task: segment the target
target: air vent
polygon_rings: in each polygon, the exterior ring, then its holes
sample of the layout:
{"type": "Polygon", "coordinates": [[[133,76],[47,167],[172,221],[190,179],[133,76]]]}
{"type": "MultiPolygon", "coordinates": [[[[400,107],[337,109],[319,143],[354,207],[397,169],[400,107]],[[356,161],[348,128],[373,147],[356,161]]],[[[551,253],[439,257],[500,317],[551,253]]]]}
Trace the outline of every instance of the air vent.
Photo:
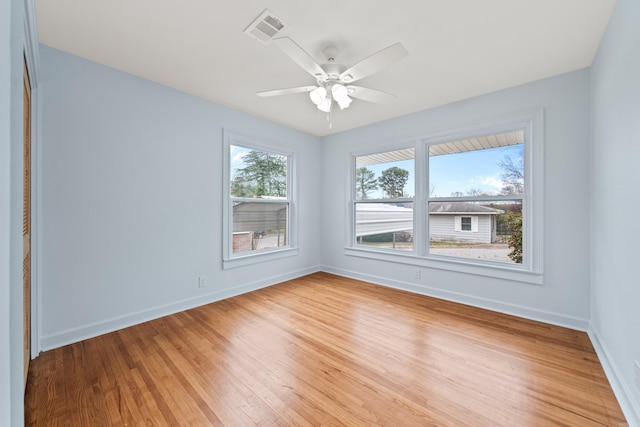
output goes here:
{"type": "Polygon", "coordinates": [[[253,22],[244,30],[245,33],[265,44],[268,44],[278,33],[284,29],[285,24],[267,9],[253,22]]]}

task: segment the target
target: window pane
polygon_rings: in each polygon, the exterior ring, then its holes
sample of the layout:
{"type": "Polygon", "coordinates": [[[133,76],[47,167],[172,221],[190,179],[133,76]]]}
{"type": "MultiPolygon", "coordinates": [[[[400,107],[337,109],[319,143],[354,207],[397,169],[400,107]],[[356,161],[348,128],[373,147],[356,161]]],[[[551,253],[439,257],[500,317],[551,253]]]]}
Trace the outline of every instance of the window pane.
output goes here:
{"type": "Polygon", "coordinates": [[[233,202],[233,253],[261,250],[270,248],[274,248],[287,245],[288,238],[287,233],[288,203],[284,202],[280,203],[258,202],[247,203],[243,202],[233,202]]]}
{"type": "Polygon", "coordinates": [[[414,148],[399,150],[356,157],[355,193],[358,200],[369,199],[410,198],[415,195],[414,184],[414,148]]]}
{"type": "Polygon", "coordinates": [[[495,195],[519,195],[524,193],[524,131],[517,131],[508,133],[431,145],[429,149],[429,173],[430,197],[472,196],[495,195]]]}
{"type": "Polygon", "coordinates": [[[279,197],[283,198],[287,197],[287,156],[231,145],[230,150],[230,195],[234,197],[255,198],[279,197]]]}
{"type": "Polygon", "coordinates": [[[472,229],[472,225],[471,227],[472,222],[472,218],[470,217],[461,217],[461,230],[464,231],[471,231],[472,229]]]}
{"type": "Polygon", "coordinates": [[[517,200],[508,201],[462,202],[429,202],[429,250],[430,254],[508,263],[522,263],[522,202],[517,200]]]}
{"type": "Polygon", "coordinates": [[[413,203],[409,202],[400,204],[396,203],[356,203],[356,244],[381,248],[397,249],[402,250],[413,250],[413,203]]]}

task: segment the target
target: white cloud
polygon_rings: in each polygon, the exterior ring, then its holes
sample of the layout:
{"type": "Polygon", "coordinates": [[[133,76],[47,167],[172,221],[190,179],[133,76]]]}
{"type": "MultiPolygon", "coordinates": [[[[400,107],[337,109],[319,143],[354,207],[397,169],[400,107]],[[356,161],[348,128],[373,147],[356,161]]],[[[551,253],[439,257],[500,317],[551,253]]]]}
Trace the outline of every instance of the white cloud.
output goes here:
{"type": "Polygon", "coordinates": [[[232,161],[235,162],[240,161],[249,153],[246,151],[240,151],[232,156],[232,161]]]}
{"type": "Polygon", "coordinates": [[[495,190],[501,190],[503,186],[503,181],[495,176],[485,176],[487,177],[483,177],[481,181],[482,185],[491,187],[495,190]]]}
{"type": "Polygon", "coordinates": [[[238,168],[242,167],[243,163],[243,158],[248,154],[249,150],[245,148],[241,147],[231,146],[231,159],[230,164],[232,175],[238,168]]]}
{"type": "Polygon", "coordinates": [[[499,175],[489,175],[487,176],[476,176],[469,180],[465,188],[466,191],[473,189],[478,189],[483,191],[492,193],[497,192],[501,190],[503,186],[503,181],[499,177],[499,175]]]}

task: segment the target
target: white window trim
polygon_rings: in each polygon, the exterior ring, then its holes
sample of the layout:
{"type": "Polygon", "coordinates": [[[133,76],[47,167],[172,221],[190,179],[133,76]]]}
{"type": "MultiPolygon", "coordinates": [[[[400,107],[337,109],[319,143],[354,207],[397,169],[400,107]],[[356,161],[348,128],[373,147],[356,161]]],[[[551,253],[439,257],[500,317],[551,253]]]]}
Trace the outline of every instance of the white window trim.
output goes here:
{"type": "MultiPolygon", "coordinates": [[[[415,139],[415,166],[414,229],[414,252],[403,252],[383,250],[355,245],[354,181],[355,169],[355,157],[374,153],[412,147],[409,145],[400,146],[395,144],[373,150],[355,152],[351,154],[351,167],[349,179],[350,201],[348,205],[347,237],[345,255],[393,262],[428,268],[433,268],[535,284],[543,284],[543,193],[544,183],[543,179],[544,139],[543,108],[502,115],[491,119],[446,129],[415,139]],[[521,198],[526,213],[523,225],[523,246],[525,257],[524,264],[508,264],[428,254],[425,240],[428,236],[428,215],[426,215],[428,195],[425,186],[428,175],[428,164],[427,149],[428,145],[492,134],[496,134],[523,129],[525,133],[525,193],[521,198]],[[420,205],[426,209],[417,209],[420,205]]],[[[491,197],[478,197],[483,200],[491,197]]]]}
{"type": "MultiPolygon", "coordinates": [[[[270,261],[297,255],[299,251],[297,247],[297,219],[295,205],[296,195],[294,183],[295,171],[295,158],[294,153],[286,151],[260,139],[247,136],[224,129],[223,134],[223,156],[222,181],[223,185],[222,198],[222,252],[223,256],[222,265],[223,269],[227,269],[251,265],[256,263],[270,261]],[[286,246],[270,249],[234,254],[232,249],[233,241],[233,206],[230,193],[230,149],[231,145],[287,156],[287,197],[284,201],[288,203],[287,233],[288,241],[286,246]]],[[[248,199],[246,201],[262,203],[259,199],[248,199]]]]}
{"type": "MultiPolygon", "coordinates": [[[[381,153],[397,151],[410,148],[414,148],[414,190],[416,194],[421,190],[422,186],[415,162],[417,157],[423,153],[419,148],[418,140],[413,139],[386,146],[381,146],[366,150],[361,150],[354,152],[350,155],[349,172],[347,188],[351,188],[349,194],[346,225],[347,229],[345,233],[345,245],[347,249],[357,248],[361,248],[367,251],[369,247],[364,245],[357,244],[357,240],[355,235],[356,219],[356,204],[373,203],[401,203],[410,202],[414,204],[413,215],[414,247],[412,251],[403,250],[403,253],[414,254],[417,248],[416,235],[415,231],[417,223],[422,220],[423,216],[420,209],[416,209],[416,197],[409,198],[369,199],[357,199],[356,190],[354,181],[356,172],[356,158],[358,157],[381,153]]],[[[395,253],[399,250],[388,248],[381,248],[376,250],[383,252],[395,253]]]]}
{"type": "Polygon", "coordinates": [[[464,233],[478,233],[478,225],[479,219],[477,215],[456,215],[454,218],[455,223],[454,224],[454,231],[464,233]],[[471,230],[463,230],[462,225],[462,218],[471,218],[471,224],[470,222],[471,230]]]}

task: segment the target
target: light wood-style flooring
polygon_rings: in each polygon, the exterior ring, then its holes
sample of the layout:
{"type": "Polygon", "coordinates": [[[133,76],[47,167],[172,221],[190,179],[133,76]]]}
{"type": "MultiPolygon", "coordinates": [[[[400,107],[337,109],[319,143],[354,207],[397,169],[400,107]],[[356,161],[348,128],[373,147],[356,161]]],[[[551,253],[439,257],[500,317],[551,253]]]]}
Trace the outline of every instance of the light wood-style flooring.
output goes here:
{"type": "Polygon", "coordinates": [[[308,276],[43,353],[31,365],[25,402],[27,426],[378,426],[627,426],[590,341],[585,333],[317,272],[308,276]]]}

